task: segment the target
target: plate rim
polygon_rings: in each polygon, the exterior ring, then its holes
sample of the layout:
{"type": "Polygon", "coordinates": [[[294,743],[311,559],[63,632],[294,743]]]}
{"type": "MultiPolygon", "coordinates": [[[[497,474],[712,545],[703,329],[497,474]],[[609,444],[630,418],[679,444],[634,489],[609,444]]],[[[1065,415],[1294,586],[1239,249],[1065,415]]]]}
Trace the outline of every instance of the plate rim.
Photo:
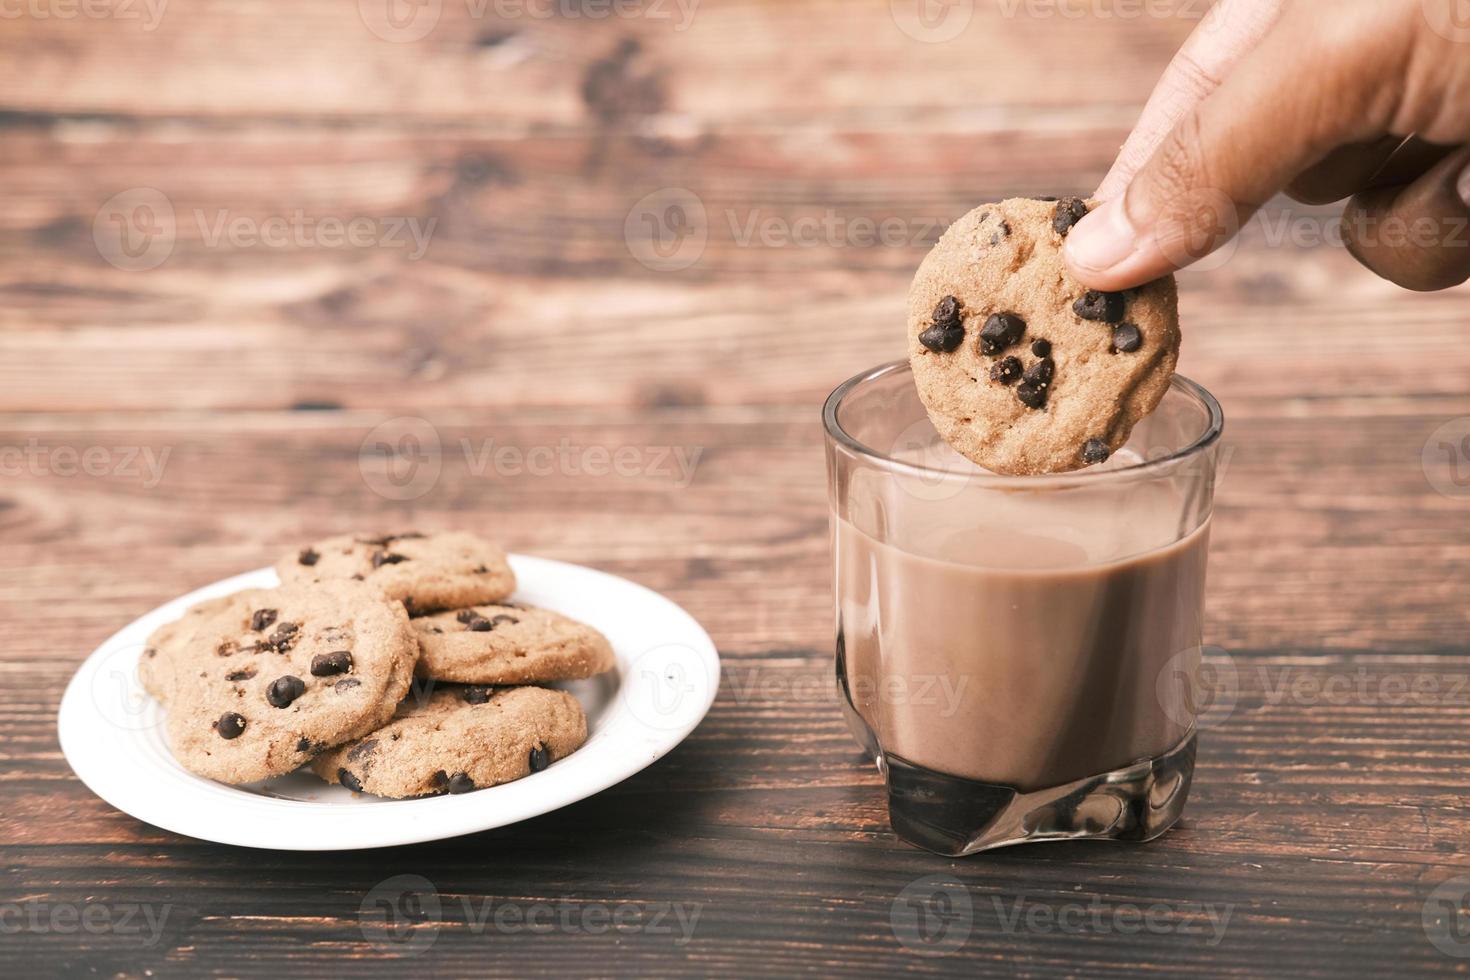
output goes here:
{"type": "Polygon", "coordinates": [[[361,805],[346,806],[270,797],[179,771],[208,790],[239,794],[242,809],[302,808],[294,815],[307,822],[330,819],[354,825],[341,841],[325,844],[314,836],[261,839],[264,832],[252,822],[216,821],[214,829],[200,827],[199,805],[171,806],[178,793],[127,793],[115,785],[127,775],[100,772],[107,754],[77,743],[94,725],[114,724],[94,699],[93,683],[100,669],[132,632],[148,631],[174,619],[200,599],[258,586],[262,576],[275,576],[270,566],[228,576],[162,602],[115,631],[80,661],[67,684],[56,713],[58,742],[69,768],[88,790],[114,809],[151,826],[195,840],[263,850],[286,851],[358,850],[402,846],[457,837],[519,823],[589,798],[641,772],[686,740],[708,714],[722,681],[718,649],[701,624],[676,601],[640,583],[592,567],[549,558],[514,553],[508,556],[519,580],[526,573],[589,575],[661,605],[680,625],[676,640],[652,636],[637,653],[616,649],[619,684],[582,748],[542,772],[469,794],[402,800],[373,799],[361,805]],[[631,697],[657,694],[638,685],[656,685],[659,678],[646,669],[636,674],[632,669],[643,658],[667,645],[694,653],[708,680],[690,701],[673,725],[649,725],[629,706],[631,697]],[[623,754],[623,763],[602,774],[587,769],[587,762],[602,752],[587,752],[628,726],[642,723],[643,738],[630,746],[641,751],[623,754]],[[392,813],[403,819],[388,833],[372,833],[373,815],[392,813]],[[528,799],[528,785],[538,794],[505,815],[501,807],[509,792],[528,799]],[[422,807],[435,819],[420,820],[422,807]],[[158,802],[139,804],[152,794],[158,802]]]}

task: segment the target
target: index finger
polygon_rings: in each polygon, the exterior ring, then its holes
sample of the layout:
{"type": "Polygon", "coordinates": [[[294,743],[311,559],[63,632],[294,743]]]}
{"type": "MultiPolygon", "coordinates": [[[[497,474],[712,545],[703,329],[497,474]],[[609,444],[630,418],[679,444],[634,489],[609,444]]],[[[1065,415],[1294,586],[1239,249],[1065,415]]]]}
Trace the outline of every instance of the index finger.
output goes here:
{"type": "Polygon", "coordinates": [[[1183,116],[1219,86],[1230,69],[1261,40],[1277,20],[1285,0],[1220,0],[1189,36],[1162,75],[1109,172],[1094,195],[1103,200],[1118,196],[1183,116]]]}

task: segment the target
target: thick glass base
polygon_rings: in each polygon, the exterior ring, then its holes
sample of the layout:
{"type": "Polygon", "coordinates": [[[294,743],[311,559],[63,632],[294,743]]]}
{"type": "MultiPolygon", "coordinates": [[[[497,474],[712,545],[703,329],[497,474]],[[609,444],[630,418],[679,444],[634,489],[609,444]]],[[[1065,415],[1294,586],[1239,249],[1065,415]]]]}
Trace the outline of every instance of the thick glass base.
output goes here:
{"type": "Polygon", "coordinates": [[[882,750],[878,739],[853,706],[847,684],[839,635],[838,678],[846,720],[859,744],[875,759],[888,784],[890,824],[899,837],[922,848],[947,856],[960,856],[1014,844],[1059,839],[1101,839],[1142,842],[1162,836],[1181,816],[1191,783],[1197,740],[1194,730],[1163,755],[1062,785],[1029,792],[939,773],[882,750]]]}

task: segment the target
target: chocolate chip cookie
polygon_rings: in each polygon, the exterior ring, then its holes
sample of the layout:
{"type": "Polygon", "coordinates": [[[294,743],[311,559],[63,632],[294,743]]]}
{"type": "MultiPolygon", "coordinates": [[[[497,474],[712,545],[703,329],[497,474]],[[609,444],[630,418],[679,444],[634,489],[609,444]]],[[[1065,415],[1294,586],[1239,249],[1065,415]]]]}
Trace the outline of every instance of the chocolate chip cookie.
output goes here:
{"type": "Polygon", "coordinates": [[[550,610],[521,605],[482,605],[412,620],[420,644],[419,675],[441,680],[477,684],[523,684],[586,678],[613,668],[614,654],[605,636],[591,627],[550,610]]]}
{"type": "Polygon", "coordinates": [[[239,592],[193,617],[192,633],[165,636],[171,679],[155,675],[154,684],[163,681],[167,735],[176,759],[191,772],[229,784],[249,782],[290,772],[328,748],[359,737],[388,722],[409,687],[419,647],[403,607],[369,585],[346,580],[239,592]]]}
{"type": "Polygon", "coordinates": [[[1088,290],[1070,276],[1060,253],[1066,233],[1087,213],[1088,203],[1076,198],[1060,201],[1014,199],[978,208],[952,224],[921,265],[910,289],[908,321],[910,359],[918,391],[939,434],[956,450],[992,472],[1017,475],[1064,472],[1103,461],[1126,442],[1134,425],[1156,407],[1172,380],[1180,344],[1175,282],[1169,276],[1134,290],[1113,293],[1088,290]]]}
{"type": "Polygon", "coordinates": [[[514,591],[515,579],[502,548],[475,535],[463,532],[442,532],[427,534],[411,532],[393,535],[346,535],[322,540],[281,559],[275,568],[284,584],[356,579],[373,585],[392,598],[401,600],[412,616],[503,599],[514,591]]]}
{"type": "Polygon", "coordinates": [[[196,629],[212,615],[227,606],[235,597],[227,596],[204,600],[188,608],[180,618],[158,628],[148,637],[138,663],[138,674],[142,685],[147,692],[162,703],[167,704],[175,681],[174,669],[177,655],[186,648],[196,629]]]}
{"type": "Polygon", "coordinates": [[[393,721],[361,739],[317,756],[310,768],[324,780],[390,799],[465,792],[508,782],[539,771],[577,749],[587,738],[586,718],[578,701],[565,692],[535,687],[496,689],[434,684],[431,695],[415,690],[403,703],[393,721]]]}

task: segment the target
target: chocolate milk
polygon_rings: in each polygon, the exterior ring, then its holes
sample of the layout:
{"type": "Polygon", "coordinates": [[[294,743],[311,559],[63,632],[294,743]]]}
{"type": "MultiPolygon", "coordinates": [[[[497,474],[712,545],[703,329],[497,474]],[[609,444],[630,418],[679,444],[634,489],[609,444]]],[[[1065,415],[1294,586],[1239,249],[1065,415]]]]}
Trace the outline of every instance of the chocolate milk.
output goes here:
{"type": "Polygon", "coordinates": [[[1191,728],[1187,712],[1160,703],[1158,677],[1175,655],[1200,646],[1208,522],[1179,538],[1178,507],[1161,500],[1158,508],[1130,506],[1126,527],[1115,514],[1078,515],[1064,526],[1029,527],[1025,513],[990,507],[974,515],[972,526],[956,528],[950,519],[927,526],[922,506],[905,516],[900,539],[909,551],[881,542],[844,518],[834,519],[839,627],[849,691],[855,709],[889,753],[941,773],[1030,791],[1057,786],[1163,754],[1182,740],[1191,728]],[[1103,543],[1088,537],[1091,526],[1108,539],[1103,543]],[[1096,560],[1098,554],[1125,556],[1116,560],[1096,560]]]}

